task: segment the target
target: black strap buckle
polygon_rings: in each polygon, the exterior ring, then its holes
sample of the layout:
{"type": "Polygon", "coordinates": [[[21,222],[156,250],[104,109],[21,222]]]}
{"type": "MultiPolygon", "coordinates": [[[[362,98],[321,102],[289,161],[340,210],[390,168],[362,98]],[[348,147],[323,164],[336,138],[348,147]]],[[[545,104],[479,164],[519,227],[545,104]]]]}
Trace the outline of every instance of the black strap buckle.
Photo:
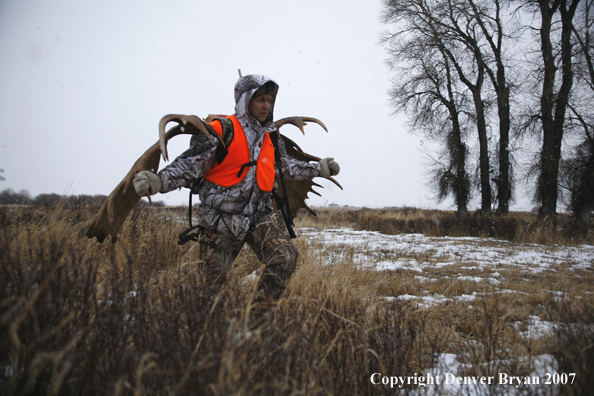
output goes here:
{"type": "Polygon", "coordinates": [[[190,241],[198,241],[201,233],[203,231],[199,225],[198,225],[191,227],[186,230],[179,235],[178,239],[178,243],[179,245],[183,245],[190,241]],[[193,233],[190,233],[196,229],[198,229],[198,231],[193,233]]]}

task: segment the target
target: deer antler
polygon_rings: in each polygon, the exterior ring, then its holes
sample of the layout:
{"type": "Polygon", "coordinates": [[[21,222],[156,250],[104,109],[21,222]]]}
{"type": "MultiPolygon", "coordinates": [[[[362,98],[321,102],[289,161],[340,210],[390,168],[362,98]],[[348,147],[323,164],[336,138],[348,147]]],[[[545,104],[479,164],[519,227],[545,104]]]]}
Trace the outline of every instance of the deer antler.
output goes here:
{"type": "Polygon", "coordinates": [[[281,119],[275,122],[277,129],[280,129],[280,127],[287,124],[291,124],[297,127],[301,130],[302,134],[306,135],[305,134],[303,127],[308,124],[305,122],[314,122],[318,124],[327,132],[329,131],[322,121],[312,117],[303,117],[295,116],[293,117],[289,117],[281,119]]]}
{"type": "MultiPolygon", "coordinates": [[[[95,217],[87,233],[88,238],[96,237],[99,242],[103,242],[107,235],[112,235],[112,242],[116,242],[119,230],[131,211],[140,199],[133,186],[133,179],[138,172],[145,170],[157,172],[161,154],[165,160],[168,160],[167,141],[176,136],[182,134],[198,135],[204,133],[214,145],[213,136],[223,145],[222,138],[206,123],[211,121],[216,117],[225,117],[218,115],[210,115],[204,120],[192,115],[182,115],[170,114],[161,119],[159,125],[159,141],[152,146],[136,161],[131,169],[106,200],[95,217]],[[165,133],[166,125],[173,120],[179,124],[165,133]]],[[[314,213],[304,202],[309,192],[321,195],[313,190],[312,186],[321,186],[311,180],[299,181],[287,180],[287,192],[291,201],[290,206],[294,216],[300,207],[314,213]]],[[[306,161],[319,161],[320,158],[304,153],[297,144],[280,134],[284,141],[287,153],[299,160],[306,161]]],[[[277,128],[287,124],[295,125],[304,133],[303,127],[308,122],[314,122],[319,124],[327,131],[326,126],[319,120],[309,117],[288,117],[275,122],[277,128]]],[[[329,176],[329,179],[342,189],[339,183],[329,176]]]]}
{"type": "MultiPolygon", "coordinates": [[[[314,122],[318,124],[328,133],[328,130],[324,123],[318,119],[311,117],[304,117],[295,116],[284,118],[275,122],[277,129],[286,124],[291,124],[298,127],[305,136],[305,133],[303,127],[308,124],[305,122],[314,122]]],[[[299,160],[308,162],[313,161],[320,161],[321,158],[304,153],[300,147],[294,142],[281,134],[282,136],[289,155],[290,155],[299,160]]],[[[343,189],[341,185],[332,177],[330,176],[325,178],[331,181],[341,189],[343,189]]],[[[313,189],[309,188],[310,191],[317,194],[313,189]]]]}
{"type": "Polygon", "coordinates": [[[211,136],[215,136],[222,143],[220,136],[214,131],[214,129],[200,118],[194,115],[188,115],[170,114],[165,116],[160,120],[159,127],[159,144],[161,151],[164,160],[169,161],[166,144],[168,139],[176,135],[170,136],[166,138],[165,128],[167,124],[172,121],[178,122],[178,127],[180,131],[178,134],[188,134],[197,135],[201,132],[203,132],[214,146],[215,143],[211,136]]]}
{"type": "MultiPolygon", "coordinates": [[[[167,141],[176,136],[182,134],[198,135],[204,132],[213,143],[215,143],[210,136],[209,126],[196,116],[168,115],[161,119],[159,126],[160,139],[139,158],[125,177],[116,187],[104,203],[95,217],[87,233],[88,238],[97,237],[98,242],[102,242],[108,234],[112,236],[112,243],[117,240],[119,230],[131,211],[140,199],[133,186],[133,179],[138,172],[148,170],[156,173],[158,169],[160,160],[160,153],[166,161],[168,157],[166,147],[167,141]],[[165,133],[165,125],[172,120],[180,124],[165,133]]],[[[213,129],[212,135],[220,138],[213,129]]]]}
{"type": "MultiPolygon", "coordinates": [[[[297,216],[297,211],[302,208],[315,215],[315,213],[305,202],[310,192],[319,196],[322,195],[313,189],[314,186],[324,188],[312,180],[286,180],[285,182],[291,210],[293,216],[297,216]]],[[[304,152],[296,143],[284,135],[280,134],[280,136],[283,140],[288,155],[298,160],[306,162],[317,161],[322,159],[304,152]]],[[[277,128],[287,124],[291,124],[297,126],[304,134],[303,126],[307,125],[306,121],[318,123],[321,126],[328,132],[326,127],[323,122],[315,118],[309,117],[288,117],[274,122],[277,128]]],[[[344,189],[335,179],[331,177],[326,177],[341,189],[344,189]]]]}

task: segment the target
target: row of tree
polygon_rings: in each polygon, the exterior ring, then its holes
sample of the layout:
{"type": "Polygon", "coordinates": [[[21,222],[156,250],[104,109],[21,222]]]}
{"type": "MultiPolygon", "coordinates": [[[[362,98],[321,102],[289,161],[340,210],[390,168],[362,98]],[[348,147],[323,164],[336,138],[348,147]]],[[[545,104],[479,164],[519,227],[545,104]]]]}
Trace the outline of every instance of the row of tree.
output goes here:
{"type": "Polygon", "coordinates": [[[594,204],[594,72],[593,53],[594,0],[383,0],[382,22],[389,27],[381,40],[389,55],[388,63],[394,75],[390,96],[395,113],[407,114],[411,130],[438,144],[438,153],[428,151],[430,179],[440,201],[452,196],[459,214],[467,217],[469,202],[474,191],[480,192],[481,212],[490,213],[496,208],[502,214],[508,214],[517,180],[525,180],[533,184],[533,200],[540,205],[540,217],[555,216],[560,198],[584,222],[588,223],[594,204]]]}
{"type": "MultiPolygon", "coordinates": [[[[32,197],[29,191],[25,189],[20,190],[16,192],[12,189],[8,188],[0,191],[0,205],[11,205],[15,204],[41,206],[52,206],[61,203],[71,206],[101,205],[108,197],[104,195],[87,195],[83,194],[77,195],[61,195],[53,193],[47,194],[42,194],[32,197]]],[[[160,207],[165,206],[164,201],[154,201],[151,205],[160,207]]],[[[150,204],[147,200],[142,199],[138,205],[143,207],[150,204]]]]}
{"type": "Polygon", "coordinates": [[[105,201],[107,197],[103,195],[75,195],[63,196],[55,193],[45,194],[40,194],[36,196],[32,196],[28,190],[22,189],[17,192],[10,188],[0,191],[0,204],[9,205],[14,204],[42,206],[50,206],[62,202],[71,205],[81,206],[85,205],[96,204],[100,205],[105,201]]]}

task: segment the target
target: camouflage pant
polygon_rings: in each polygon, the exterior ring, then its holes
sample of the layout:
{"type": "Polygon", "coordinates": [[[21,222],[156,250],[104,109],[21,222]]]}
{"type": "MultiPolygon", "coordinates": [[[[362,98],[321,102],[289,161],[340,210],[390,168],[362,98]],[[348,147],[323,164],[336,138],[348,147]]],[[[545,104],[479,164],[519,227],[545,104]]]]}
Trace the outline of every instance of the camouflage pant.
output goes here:
{"type": "Polygon", "coordinates": [[[275,211],[257,221],[247,234],[245,241],[241,241],[225,236],[204,231],[200,239],[200,260],[199,267],[209,283],[223,283],[226,277],[226,273],[230,268],[246,242],[257,256],[260,262],[266,266],[258,282],[257,290],[260,298],[277,300],[286,287],[291,276],[295,269],[298,256],[298,250],[292,242],[280,211],[275,211]]]}

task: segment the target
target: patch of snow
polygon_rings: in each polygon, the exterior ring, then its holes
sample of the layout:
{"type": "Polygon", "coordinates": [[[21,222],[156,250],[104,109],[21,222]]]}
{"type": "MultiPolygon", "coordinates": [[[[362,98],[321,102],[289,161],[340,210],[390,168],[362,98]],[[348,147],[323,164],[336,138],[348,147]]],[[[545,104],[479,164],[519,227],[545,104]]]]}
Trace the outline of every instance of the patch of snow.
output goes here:
{"type": "MultiPolygon", "coordinates": [[[[324,265],[335,264],[347,258],[346,249],[350,249],[353,262],[362,268],[373,269],[380,271],[409,270],[422,273],[425,268],[440,268],[462,264],[464,269],[482,269],[508,267],[517,268],[526,273],[539,273],[543,271],[555,271],[563,265],[568,265],[571,270],[591,270],[594,262],[594,246],[585,245],[577,247],[549,246],[536,244],[514,243],[508,241],[496,240],[497,244],[492,244],[494,240],[469,237],[462,238],[444,237],[430,237],[419,234],[407,234],[387,235],[371,231],[359,231],[346,228],[320,230],[312,228],[299,228],[299,234],[308,237],[308,243],[325,245],[329,248],[341,248],[343,253],[339,255],[325,248],[324,265]]],[[[498,277],[501,275],[497,272],[493,276],[498,277]]]]}

